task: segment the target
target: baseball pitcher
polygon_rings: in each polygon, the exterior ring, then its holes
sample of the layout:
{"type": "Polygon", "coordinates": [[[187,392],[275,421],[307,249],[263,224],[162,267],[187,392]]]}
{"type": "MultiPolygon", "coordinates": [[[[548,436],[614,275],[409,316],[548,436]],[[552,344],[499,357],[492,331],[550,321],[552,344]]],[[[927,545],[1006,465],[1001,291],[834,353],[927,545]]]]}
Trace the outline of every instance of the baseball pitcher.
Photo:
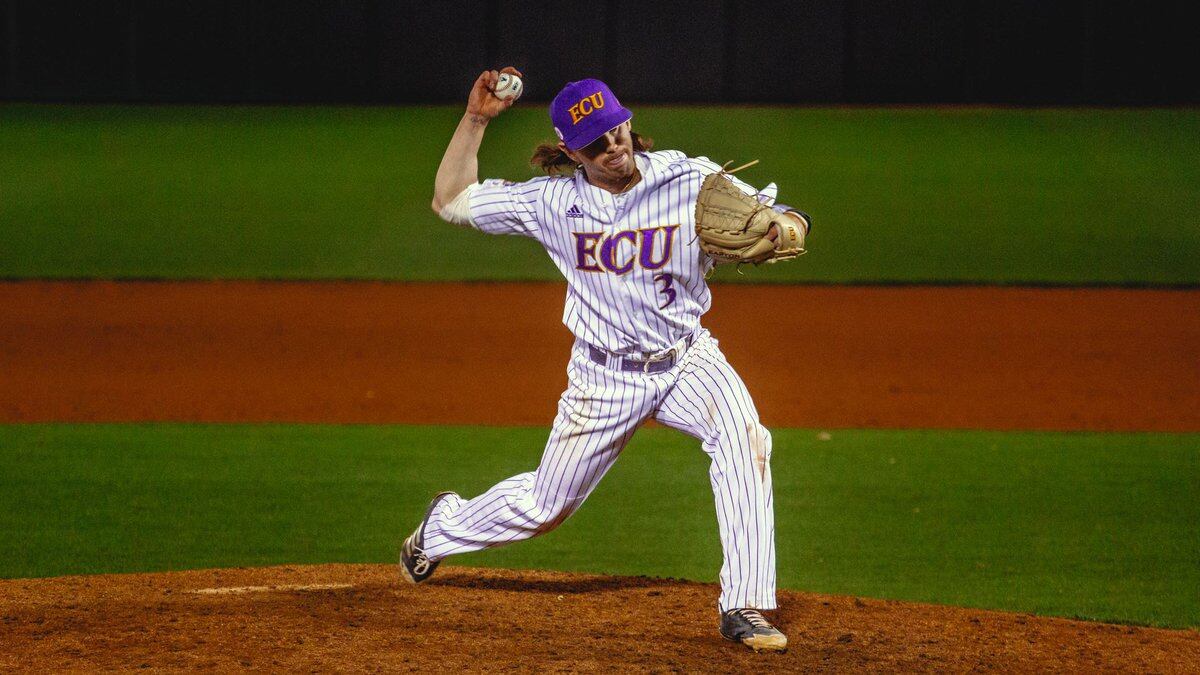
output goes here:
{"type": "Polygon", "coordinates": [[[548,175],[521,182],[479,178],[477,153],[489,123],[517,99],[503,96],[522,75],[513,68],[480,73],[436,174],[432,207],[442,219],[490,234],[526,236],[539,241],[568,282],[563,321],[575,337],[568,366],[568,378],[540,464],[535,470],[509,478],[470,500],[448,491],[434,497],[417,529],[401,544],[401,575],[412,584],[427,580],[443,558],[527,539],[554,530],[584,502],[641,424],[652,419],[697,438],[711,460],[710,475],[723,553],[719,627],[721,635],[757,650],[785,650],[787,639],[760,611],[777,608],[770,437],[744,384],[699,319],[712,304],[706,276],[715,264],[775,262],[802,254],[812,220],[801,211],[775,203],[774,184],[759,192],[704,157],[691,158],[678,151],[652,152],[652,141],[632,131],[632,115],[604,82],[590,78],[566,84],[549,106],[549,116],[559,142],[538,147],[531,161],[548,175]]]}

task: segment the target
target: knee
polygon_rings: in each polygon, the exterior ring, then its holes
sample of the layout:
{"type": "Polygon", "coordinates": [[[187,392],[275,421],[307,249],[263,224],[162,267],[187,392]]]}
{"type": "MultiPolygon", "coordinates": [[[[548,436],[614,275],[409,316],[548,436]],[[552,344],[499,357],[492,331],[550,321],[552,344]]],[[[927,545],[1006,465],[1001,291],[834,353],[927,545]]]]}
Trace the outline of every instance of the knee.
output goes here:
{"type": "Polygon", "coordinates": [[[733,450],[744,468],[752,468],[755,474],[761,479],[765,479],[769,470],[772,447],[772,438],[769,430],[756,420],[748,420],[739,427],[738,442],[733,450]]]}
{"type": "Polygon", "coordinates": [[[768,464],[770,460],[772,448],[772,437],[769,430],[759,422],[753,421],[747,425],[748,442],[755,459],[756,463],[764,466],[768,464]]]}
{"type": "Polygon", "coordinates": [[[524,527],[536,534],[543,534],[554,530],[573,514],[579,505],[577,500],[555,500],[551,502],[542,504],[533,504],[530,508],[522,510],[525,517],[524,527]]]}
{"type": "Polygon", "coordinates": [[[725,465],[730,464],[752,463],[762,474],[769,464],[772,450],[772,437],[770,431],[756,419],[748,419],[738,423],[726,426],[724,432],[720,432],[708,442],[719,448],[717,460],[725,465]]]}
{"type": "Polygon", "coordinates": [[[537,512],[532,518],[528,526],[532,530],[537,534],[545,534],[557,528],[570,516],[572,512],[565,509],[556,509],[537,512]]]}
{"type": "Polygon", "coordinates": [[[742,448],[747,448],[755,455],[761,454],[768,458],[771,452],[772,438],[770,431],[756,419],[747,419],[735,425],[731,425],[735,431],[727,433],[728,438],[717,440],[742,448]]]}

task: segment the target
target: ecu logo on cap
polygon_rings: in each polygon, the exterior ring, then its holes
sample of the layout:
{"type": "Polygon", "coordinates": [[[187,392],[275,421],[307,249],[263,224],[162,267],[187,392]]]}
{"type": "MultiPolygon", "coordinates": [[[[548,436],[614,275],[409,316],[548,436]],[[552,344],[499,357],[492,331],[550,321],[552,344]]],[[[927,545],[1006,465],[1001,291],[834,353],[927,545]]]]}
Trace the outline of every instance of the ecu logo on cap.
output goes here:
{"type": "Polygon", "coordinates": [[[591,114],[595,110],[603,108],[605,105],[602,92],[598,91],[595,93],[582,99],[568,109],[571,116],[573,125],[578,123],[585,117],[591,114]]]}

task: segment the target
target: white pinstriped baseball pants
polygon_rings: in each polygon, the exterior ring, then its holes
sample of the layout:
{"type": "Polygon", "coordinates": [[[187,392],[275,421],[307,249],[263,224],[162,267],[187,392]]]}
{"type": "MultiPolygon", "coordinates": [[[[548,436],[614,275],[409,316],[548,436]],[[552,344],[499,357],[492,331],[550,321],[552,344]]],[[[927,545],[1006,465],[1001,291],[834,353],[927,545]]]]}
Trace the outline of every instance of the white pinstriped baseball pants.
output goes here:
{"type": "Polygon", "coordinates": [[[560,399],[556,418],[538,469],[504,480],[471,501],[452,496],[441,501],[425,528],[425,552],[433,560],[526,539],[550,531],[567,519],[587,498],[640,425],[650,418],[698,438],[711,460],[710,473],[724,558],[720,574],[720,610],[747,607],[773,610],[776,606],[773,502],[770,467],[771,435],[762,425],[748,391],[707,330],[701,329],[695,342],[671,370],[655,374],[619,371],[598,365],[589,358],[586,344],[576,341],[568,370],[569,384],[560,399]]]}

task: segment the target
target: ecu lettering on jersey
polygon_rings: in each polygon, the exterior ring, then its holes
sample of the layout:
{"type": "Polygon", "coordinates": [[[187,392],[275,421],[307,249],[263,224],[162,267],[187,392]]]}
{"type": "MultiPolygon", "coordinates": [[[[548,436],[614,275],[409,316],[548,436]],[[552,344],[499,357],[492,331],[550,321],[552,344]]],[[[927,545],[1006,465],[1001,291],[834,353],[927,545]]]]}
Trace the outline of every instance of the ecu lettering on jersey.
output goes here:
{"type": "Polygon", "coordinates": [[[632,270],[636,262],[642,270],[659,270],[669,262],[675,235],[680,225],[670,225],[636,230],[624,230],[610,235],[603,232],[573,232],[576,242],[576,270],[625,274],[632,270]]]}

